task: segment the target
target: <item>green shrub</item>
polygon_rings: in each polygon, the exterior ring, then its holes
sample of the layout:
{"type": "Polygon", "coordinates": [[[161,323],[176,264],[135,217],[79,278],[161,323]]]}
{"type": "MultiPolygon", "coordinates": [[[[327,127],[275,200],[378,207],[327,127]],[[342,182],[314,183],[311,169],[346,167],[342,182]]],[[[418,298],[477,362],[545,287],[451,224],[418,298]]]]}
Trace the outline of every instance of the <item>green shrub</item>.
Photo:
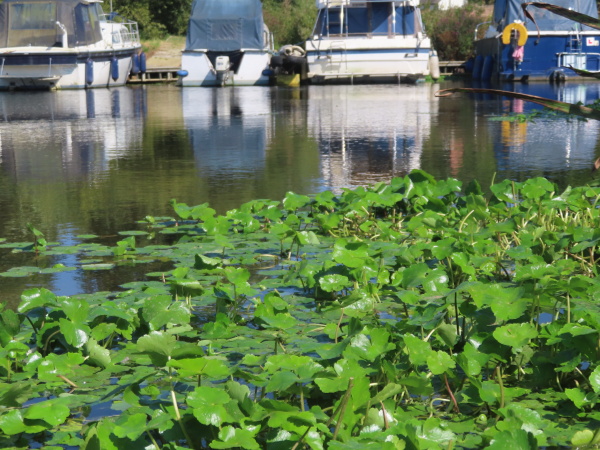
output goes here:
{"type": "Polygon", "coordinates": [[[426,31],[432,42],[433,47],[437,50],[440,60],[453,61],[462,61],[467,59],[473,54],[474,48],[473,42],[474,38],[474,32],[477,25],[490,20],[486,16],[482,7],[477,5],[469,4],[464,7],[445,10],[422,8],[422,15],[426,31]]]}

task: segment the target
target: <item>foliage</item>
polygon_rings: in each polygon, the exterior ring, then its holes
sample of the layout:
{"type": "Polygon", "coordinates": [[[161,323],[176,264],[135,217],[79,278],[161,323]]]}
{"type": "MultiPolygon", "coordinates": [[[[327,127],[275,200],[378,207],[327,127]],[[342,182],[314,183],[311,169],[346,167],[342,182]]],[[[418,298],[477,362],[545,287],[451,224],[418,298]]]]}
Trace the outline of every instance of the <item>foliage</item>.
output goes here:
{"type": "MultiPolygon", "coordinates": [[[[283,201],[254,200],[220,217],[208,204],[192,206],[172,201],[176,219],[146,218],[142,230],[129,231],[113,248],[89,242],[74,248],[48,244],[40,246],[0,243],[32,257],[79,253],[82,266],[57,268],[97,270],[153,260],[171,260],[172,268],[122,286],[124,291],[62,297],[40,287],[24,292],[18,310],[0,314],[0,446],[14,448],[69,446],[83,448],[333,448],[525,448],[596,445],[600,441],[598,403],[600,396],[600,287],[596,264],[600,255],[600,188],[588,186],[557,192],[556,186],[542,178],[519,183],[507,180],[493,186],[488,198],[475,182],[463,189],[456,179],[437,181],[423,171],[368,188],[345,190],[339,197],[327,191],[310,198],[290,192],[283,201]],[[151,243],[140,245],[141,235],[151,243]]],[[[31,273],[31,266],[0,274],[5,277],[31,273]]]]}
{"type": "Polygon", "coordinates": [[[452,8],[448,10],[442,10],[423,7],[422,12],[423,20],[427,34],[431,38],[433,47],[438,53],[440,60],[453,61],[463,61],[471,57],[474,51],[474,32],[478,24],[480,24],[489,20],[485,15],[483,9],[479,6],[471,4],[465,6],[460,8],[452,8]]]}
{"type": "Polygon", "coordinates": [[[265,22],[273,34],[277,47],[288,44],[302,44],[309,36],[313,29],[317,13],[317,9],[314,0],[263,0],[263,13],[265,22]]]}
{"type": "Polygon", "coordinates": [[[167,34],[182,35],[186,34],[187,23],[191,10],[192,0],[113,0],[113,10],[126,17],[138,22],[143,39],[151,39],[164,38],[167,34]]]}

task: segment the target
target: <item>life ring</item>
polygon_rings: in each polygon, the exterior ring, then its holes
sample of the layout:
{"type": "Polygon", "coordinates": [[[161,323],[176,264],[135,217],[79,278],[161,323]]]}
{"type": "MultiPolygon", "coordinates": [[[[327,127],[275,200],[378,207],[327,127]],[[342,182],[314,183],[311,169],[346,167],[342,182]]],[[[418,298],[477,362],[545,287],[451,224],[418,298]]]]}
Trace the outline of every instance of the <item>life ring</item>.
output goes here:
{"type": "Polygon", "coordinates": [[[528,37],[528,33],[526,27],[521,23],[516,22],[510,24],[505,27],[502,33],[502,44],[511,44],[512,32],[513,30],[518,33],[518,37],[517,46],[524,46],[526,43],[528,37]]]}

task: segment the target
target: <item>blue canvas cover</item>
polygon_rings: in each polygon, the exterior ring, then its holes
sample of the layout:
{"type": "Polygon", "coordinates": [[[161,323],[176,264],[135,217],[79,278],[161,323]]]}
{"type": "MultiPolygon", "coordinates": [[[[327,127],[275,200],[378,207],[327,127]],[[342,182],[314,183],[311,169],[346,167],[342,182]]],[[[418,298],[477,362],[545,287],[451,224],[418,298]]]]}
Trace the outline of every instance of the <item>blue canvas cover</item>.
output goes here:
{"type": "MultiPolygon", "coordinates": [[[[535,32],[536,28],[532,21],[525,18],[521,5],[530,0],[496,0],[494,7],[493,22],[497,31],[500,32],[509,24],[518,21],[524,22],[529,31],[535,32]]],[[[530,6],[528,10],[534,18],[538,26],[541,31],[556,31],[591,30],[591,28],[583,26],[575,22],[552,13],[543,9],[530,6]]],[[[598,15],[596,0],[544,0],[544,2],[582,13],[597,19],[598,15]]]]}
{"type": "Polygon", "coordinates": [[[194,0],[186,38],[186,50],[203,49],[211,51],[227,52],[250,48],[255,49],[260,49],[264,48],[262,4],[260,0],[194,0]]]}

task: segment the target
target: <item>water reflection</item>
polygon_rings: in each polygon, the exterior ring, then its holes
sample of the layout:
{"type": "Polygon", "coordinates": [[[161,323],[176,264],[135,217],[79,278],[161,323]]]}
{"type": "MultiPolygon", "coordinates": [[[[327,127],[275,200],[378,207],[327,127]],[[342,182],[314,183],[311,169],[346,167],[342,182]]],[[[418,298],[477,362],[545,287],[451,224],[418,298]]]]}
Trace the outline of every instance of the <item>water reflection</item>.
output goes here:
{"type": "Polygon", "coordinates": [[[2,168],[18,180],[35,183],[71,180],[90,176],[107,170],[112,161],[139,147],[142,140],[142,128],[136,125],[142,118],[137,104],[143,101],[143,90],[116,88],[112,90],[83,90],[61,92],[59,96],[43,92],[21,93],[10,93],[0,97],[0,133],[2,168]],[[82,118],[95,119],[82,122],[82,118]]]}
{"type": "MultiPolygon", "coordinates": [[[[500,131],[496,127],[492,133],[498,172],[537,174],[555,174],[578,170],[589,171],[594,160],[598,143],[599,129],[597,121],[588,121],[577,118],[566,120],[557,120],[551,116],[524,122],[501,122],[500,131]]],[[[515,92],[555,99],[564,102],[576,104],[590,104],[600,98],[600,83],[566,84],[540,84],[516,84],[513,88],[515,92]]],[[[502,99],[501,113],[507,115],[516,115],[530,112],[534,107],[519,99],[502,99]]]]}
{"type": "MultiPolygon", "coordinates": [[[[50,239],[71,245],[81,242],[80,234],[97,234],[104,244],[119,239],[115,232],[135,227],[135,221],[149,215],[172,215],[171,199],[192,204],[209,202],[220,214],[256,198],[282,199],[289,190],[303,195],[384,181],[420,168],[439,178],[454,177],[466,182],[476,178],[485,189],[493,179],[523,180],[532,176],[545,176],[561,185],[578,185],[592,180],[591,163],[598,154],[598,122],[546,117],[530,122],[493,120],[503,115],[527,113],[540,106],[488,95],[457,95],[441,99],[434,95],[439,88],[455,86],[449,83],[444,85],[391,86],[314,86],[297,89],[273,88],[178,88],[174,86],[129,87],[81,91],[0,93],[0,237],[13,241],[29,240],[25,224],[31,222],[50,239]]],[[[115,289],[120,282],[143,278],[148,266],[137,266],[106,273],[76,272],[25,279],[0,278],[0,299],[17,299],[25,286],[46,286],[61,294],[115,289]]],[[[589,103],[600,98],[600,83],[572,83],[553,85],[539,84],[506,86],[524,92],[567,101],[589,103]]],[[[72,257],[42,260],[0,249],[0,273],[12,265],[76,264],[72,257]]]]}
{"type": "Polygon", "coordinates": [[[321,156],[321,174],[323,186],[337,190],[346,187],[372,184],[379,181],[387,181],[396,176],[402,176],[414,169],[420,168],[424,141],[429,137],[432,119],[437,114],[439,99],[434,96],[436,88],[428,83],[415,86],[402,86],[391,89],[387,86],[352,86],[310,87],[308,98],[308,124],[310,133],[318,143],[321,156]]]}
{"type": "Polygon", "coordinates": [[[182,90],[182,103],[185,127],[188,130],[197,168],[201,177],[220,178],[225,176],[237,178],[244,178],[264,168],[267,147],[272,135],[270,94],[264,89],[217,89],[191,88],[182,90]]]}

